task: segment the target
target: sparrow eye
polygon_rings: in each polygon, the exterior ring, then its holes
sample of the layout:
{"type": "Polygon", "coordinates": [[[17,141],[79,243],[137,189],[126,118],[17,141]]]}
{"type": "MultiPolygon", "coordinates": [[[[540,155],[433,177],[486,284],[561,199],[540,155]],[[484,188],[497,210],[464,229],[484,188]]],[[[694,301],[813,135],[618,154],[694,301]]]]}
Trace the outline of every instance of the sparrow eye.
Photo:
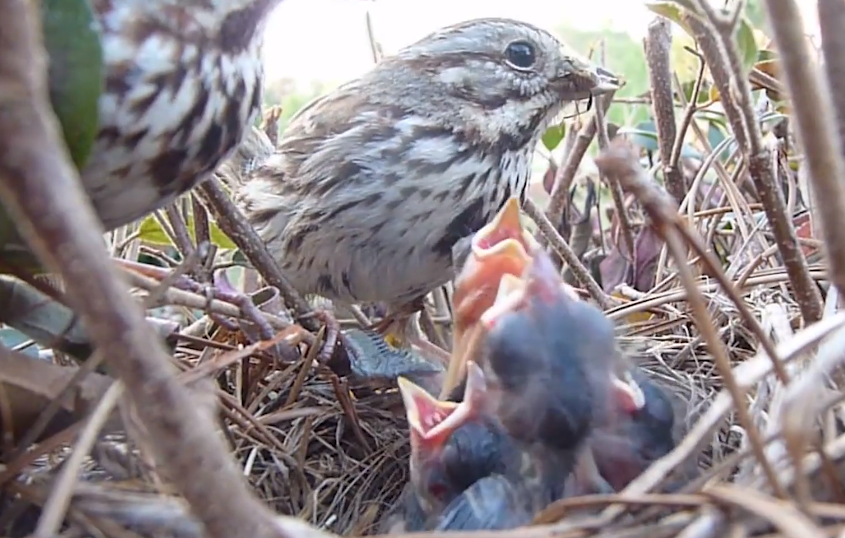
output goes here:
{"type": "Polygon", "coordinates": [[[528,69],[532,67],[536,61],[534,45],[526,41],[516,41],[509,44],[505,51],[505,55],[507,62],[517,69],[528,69]]]}

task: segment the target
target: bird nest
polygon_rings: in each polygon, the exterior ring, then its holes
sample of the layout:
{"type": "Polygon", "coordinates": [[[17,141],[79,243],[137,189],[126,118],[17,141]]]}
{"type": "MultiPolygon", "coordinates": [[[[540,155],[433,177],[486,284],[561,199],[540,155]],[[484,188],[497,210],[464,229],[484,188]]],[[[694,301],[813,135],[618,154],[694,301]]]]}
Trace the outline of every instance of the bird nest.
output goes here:
{"type": "MultiPolygon", "coordinates": [[[[380,519],[394,506],[408,477],[409,436],[402,401],[394,387],[374,388],[367,384],[356,385],[327,366],[314,367],[313,347],[301,346],[306,355],[292,356],[290,347],[249,346],[244,332],[215,326],[210,335],[192,338],[175,346],[173,357],[188,380],[191,373],[214,373],[214,386],[188,385],[199,394],[214,391],[221,433],[228,441],[232,455],[256,493],[277,513],[293,515],[315,526],[340,535],[375,534],[380,519]]],[[[98,440],[84,464],[67,521],[106,533],[115,521],[145,535],[196,536],[184,506],[176,501],[146,450],[143,432],[132,417],[131,407],[123,407],[120,421],[128,435],[118,426],[98,440]]],[[[678,395],[689,425],[700,418],[720,389],[712,362],[694,337],[679,337],[678,323],[669,328],[656,316],[631,328],[643,334],[619,338],[622,344],[640,366],[678,395]]],[[[14,505],[43,504],[56,483],[68,451],[48,452],[33,464],[15,486],[22,497],[7,504],[6,532],[12,536],[28,534],[35,520],[32,510],[14,510],[14,505]]],[[[742,449],[741,427],[731,419],[718,425],[696,456],[702,475],[742,449]]],[[[733,343],[732,357],[737,364],[750,358],[742,325],[726,324],[720,329],[725,340],[733,343]]],[[[665,505],[662,512],[669,513],[672,505],[665,505]]],[[[681,327],[692,322],[679,319],[681,327]]],[[[725,321],[732,319],[728,310],[725,321]]]]}
{"type": "MultiPolygon", "coordinates": [[[[648,291],[637,290],[629,272],[614,288],[618,303],[604,309],[619,327],[619,345],[644,370],[678,396],[679,448],[653,465],[620,495],[563,499],[536,516],[541,525],[525,532],[543,537],[552,534],[624,536],[640,535],[677,536],[702,526],[712,530],[731,524],[726,514],[733,513],[749,534],[772,534],[779,525],[810,529],[798,511],[787,511],[773,498],[780,493],[811,492],[810,511],[835,519],[837,510],[824,502],[845,500],[839,467],[845,456],[837,408],[827,396],[825,373],[835,359],[836,344],[818,347],[815,368],[795,360],[844,323],[839,315],[794,335],[799,308],[782,288],[788,277],[782,267],[749,272],[735,289],[744,306],[762,325],[782,361],[790,361],[789,376],[807,371],[788,393],[772,373],[774,367],[759,340],[744,314],[723,287],[701,277],[696,283],[715,335],[734,371],[726,378],[694,312],[689,288],[677,281],[648,291]],[[805,456],[797,473],[782,435],[789,416],[801,417],[790,435],[817,435],[812,427],[817,416],[831,417],[815,438],[826,450],[805,456]],[[679,469],[688,468],[682,489],[671,494],[653,494],[679,469]],[[732,394],[750,401],[747,417],[737,413],[732,394]]],[[[337,326],[308,331],[286,317],[276,289],[260,288],[247,299],[224,281],[209,300],[207,288],[189,279],[172,281],[171,271],[126,261],[127,273],[142,300],[156,295],[170,310],[156,312],[158,318],[177,316],[176,324],[163,330],[187,390],[195,392],[197,405],[212,412],[237,464],[258,496],[276,513],[293,516],[338,536],[376,534],[382,517],[395,505],[408,478],[409,439],[403,404],[393,382],[378,386],[354,380],[340,360],[315,361],[324,341],[335,339],[337,326]],[[160,284],[169,278],[173,287],[163,291],[160,284]]],[[[76,422],[106,396],[108,383],[98,381],[85,386],[75,403],[63,406],[67,416],[41,434],[37,448],[9,459],[1,481],[7,492],[0,528],[9,537],[30,534],[40,516],[57,511],[52,491],[64,491],[69,503],[65,524],[95,536],[124,536],[126,527],[141,536],[200,536],[200,528],[152,458],[148,437],[129,403],[121,400],[116,415],[98,426],[102,434],[81,452],[85,460],[73,462],[74,453],[64,447],[79,430],[76,422]],[[76,482],[62,475],[67,467],[79,471],[76,482]]],[[[43,404],[60,400],[58,393],[39,393],[18,379],[16,387],[26,386],[25,401],[39,396],[43,404]]],[[[449,315],[433,306],[432,316],[448,334],[449,315]]],[[[658,274],[678,275],[672,262],[653,267],[658,274]]],[[[147,246],[140,252],[166,260],[167,255],[147,246]]],[[[257,289],[255,275],[250,269],[241,277],[257,289]]],[[[641,246],[649,241],[649,228],[640,225],[641,246]]],[[[821,279],[822,269],[810,262],[809,274],[821,279]]],[[[29,380],[56,373],[30,371],[29,380]]],[[[61,369],[61,353],[50,365],[61,369]]]]}

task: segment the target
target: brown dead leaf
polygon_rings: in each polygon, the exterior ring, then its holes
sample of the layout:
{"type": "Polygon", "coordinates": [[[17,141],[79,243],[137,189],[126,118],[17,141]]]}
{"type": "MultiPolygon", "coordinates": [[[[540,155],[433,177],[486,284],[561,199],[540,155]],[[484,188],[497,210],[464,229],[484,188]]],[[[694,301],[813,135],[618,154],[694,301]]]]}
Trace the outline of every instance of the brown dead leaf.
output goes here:
{"type": "MultiPolygon", "coordinates": [[[[74,367],[61,366],[0,347],[0,428],[16,442],[20,439],[33,424],[41,413],[61,392],[78,370],[74,367]]],[[[60,405],[59,410],[36,440],[38,442],[59,432],[87,416],[88,412],[98,403],[114,380],[107,376],[91,372],[69,394],[60,405]]],[[[107,423],[106,429],[120,426],[116,416],[107,423]]]]}

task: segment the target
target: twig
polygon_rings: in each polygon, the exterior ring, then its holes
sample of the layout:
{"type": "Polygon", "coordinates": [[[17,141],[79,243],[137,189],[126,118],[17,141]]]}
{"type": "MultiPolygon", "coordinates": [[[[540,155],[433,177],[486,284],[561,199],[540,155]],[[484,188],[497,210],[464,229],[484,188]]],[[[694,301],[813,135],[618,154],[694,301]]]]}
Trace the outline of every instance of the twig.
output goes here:
{"type": "MultiPolygon", "coordinates": [[[[556,226],[563,217],[565,207],[569,199],[568,195],[570,187],[585,154],[597,131],[596,118],[594,114],[579,131],[570,151],[566,156],[566,162],[558,168],[555,177],[554,185],[551,191],[549,204],[545,213],[548,220],[556,226]]],[[[594,99],[596,108],[601,107],[605,113],[614,99],[615,91],[594,99]]],[[[547,246],[549,242],[543,237],[539,237],[541,245],[547,246]]]]}
{"type": "MultiPolygon", "coordinates": [[[[793,118],[806,157],[804,165],[809,167],[809,175],[830,271],[830,278],[841,294],[845,293],[845,240],[840,236],[845,228],[845,166],[842,159],[843,151],[842,141],[837,135],[837,127],[829,111],[834,110],[839,123],[840,134],[845,127],[845,98],[841,97],[834,101],[828,88],[821,84],[821,76],[807,49],[801,15],[794,0],[766,0],[769,23],[780,55],[781,68],[794,110],[793,118]]],[[[819,0],[820,25],[823,31],[825,63],[829,81],[833,84],[845,80],[845,38],[838,35],[843,27],[833,30],[833,24],[845,24],[845,4],[841,1],[819,0]]],[[[834,86],[837,94],[842,93],[842,87],[834,86]]]]}
{"type": "Polygon", "coordinates": [[[523,206],[525,212],[537,225],[543,236],[548,238],[552,246],[569,266],[577,279],[585,288],[604,311],[615,306],[574,253],[571,248],[554,228],[552,224],[532,200],[526,200],[523,206]]]}
{"type": "Polygon", "coordinates": [[[269,285],[278,288],[286,305],[292,309],[298,322],[306,329],[315,332],[320,329],[310,307],[284,275],[276,260],[270,255],[264,244],[244,216],[221,187],[217,178],[211,177],[197,188],[198,193],[214,214],[218,225],[232,240],[269,285]]]}
{"type": "Polygon", "coordinates": [[[111,385],[97,405],[80,434],[72,453],[65,462],[49,494],[34,534],[34,538],[50,538],[58,532],[62,522],[63,516],[71,502],[74,485],[78,478],[78,474],[85,459],[89,454],[102,428],[124,391],[124,384],[120,381],[116,381],[111,385]]]}
{"type": "MultiPolygon", "coordinates": [[[[699,69],[694,84],[690,101],[686,105],[683,117],[675,139],[674,144],[669,162],[670,167],[678,168],[685,138],[694,116],[698,108],[697,105],[704,77],[706,65],[704,58],[696,51],[692,49],[686,48],[686,51],[696,56],[699,60],[699,69]]],[[[684,98],[682,86],[676,75],[674,78],[677,82],[676,86],[682,101],[684,98]]],[[[677,201],[681,203],[683,199],[677,201]]]]}
{"type": "Polygon", "coordinates": [[[372,22],[372,17],[369,9],[366,9],[365,19],[368,38],[374,63],[378,63],[381,59],[383,55],[382,49],[375,36],[374,30],[372,22]]]}
{"type": "Polygon", "coordinates": [[[749,173],[757,190],[792,284],[793,292],[806,324],[814,323],[821,318],[823,307],[820,292],[810,277],[807,262],[798,244],[794,224],[787,214],[784,198],[772,167],[768,152],[764,146],[760,129],[751,100],[750,86],[746,77],[735,66],[739,65],[738,54],[733,35],[733,27],[728,27],[724,18],[717,15],[707,1],[695,0],[695,4],[707,17],[708,23],[694,15],[685,14],[684,19],[692,31],[700,46],[722,100],[724,109],[749,168],[749,173]]]}
{"type": "Polygon", "coordinates": [[[40,4],[23,0],[0,0],[0,92],[0,198],[30,248],[48,269],[62,276],[71,304],[80,315],[95,344],[102,350],[111,368],[124,383],[153,442],[156,460],[205,526],[208,535],[221,538],[233,536],[278,537],[286,534],[270,510],[257,500],[238,471],[214,427],[211,416],[197,409],[189,393],[178,383],[163,344],[146,322],[140,306],[133,300],[102,245],[104,231],[70,161],[50,104],[47,87],[47,59],[40,28],[40,4]]]}
{"type": "MultiPolygon", "coordinates": [[[[624,195],[618,181],[615,177],[606,177],[606,181],[610,189],[621,231],[621,234],[625,241],[628,252],[628,261],[634,267],[636,267],[636,254],[634,234],[624,199],[624,195]]],[[[603,150],[608,147],[609,141],[605,119],[604,112],[601,107],[596,107],[596,114],[597,136],[599,148],[603,150]]],[[[618,243],[618,237],[613,240],[618,243]]],[[[601,219],[599,218],[599,225],[601,225],[601,219]]],[[[600,177],[605,175],[600,172],[600,177]]],[[[600,236],[604,236],[603,232],[600,236]]]]}
{"type": "Polygon", "coordinates": [[[210,231],[210,226],[207,212],[204,206],[199,201],[196,195],[192,193],[191,195],[192,213],[194,224],[194,243],[199,244],[205,242],[211,242],[210,231]]]}
{"type": "Polygon", "coordinates": [[[672,89],[672,73],[670,67],[671,28],[668,20],[658,17],[649,24],[645,47],[646,61],[649,71],[652,106],[658,138],[658,148],[666,189],[670,195],[674,197],[677,203],[681,203],[686,195],[686,185],[673,152],[677,139],[674,104],[672,89]]]}
{"type": "MultiPolygon", "coordinates": [[[[209,313],[250,321],[254,321],[243,312],[238,304],[218,299],[209,299],[192,291],[171,287],[166,290],[161,301],[164,304],[178,305],[194,309],[203,310],[209,313]]],[[[148,291],[158,288],[160,283],[156,280],[135,271],[127,270],[126,274],[130,281],[131,285],[148,291]]],[[[262,316],[270,326],[277,330],[284,330],[291,326],[285,318],[261,311],[262,316]]]]}
{"type": "MultiPolygon", "coordinates": [[[[726,387],[734,401],[741,424],[746,428],[751,446],[775,493],[782,498],[786,497],[785,491],[765,454],[764,445],[749,414],[744,391],[740,389],[732,371],[730,362],[723,344],[717,334],[703,295],[699,290],[692,272],[686,261],[686,253],[682,235],[678,230],[678,224],[684,222],[678,218],[677,209],[661,190],[653,187],[639,165],[632,147],[627,142],[620,140],[596,158],[597,166],[617,175],[624,188],[635,195],[651,218],[656,230],[663,238],[676,261],[678,275],[688,294],[688,300],[693,310],[695,323],[706,342],[726,387]]],[[[770,355],[774,368],[782,367],[776,356],[770,355]]]]}
{"type": "Polygon", "coordinates": [[[175,241],[175,245],[179,250],[184,260],[191,256],[194,250],[194,245],[191,241],[190,235],[186,223],[177,207],[181,205],[181,199],[169,204],[165,209],[165,214],[172,230],[175,241]]]}
{"type": "MultiPolygon", "coordinates": [[[[824,70],[829,88],[845,89],[845,59],[842,55],[845,51],[845,33],[840,31],[845,27],[845,3],[835,0],[817,0],[818,16],[821,39],[821,47],[824,58],[824,70]]],[[[831,96],[837,120],[840,144],[845,140],[845,92],[839,91],[833,91],[831,96]]],[[[845,147],[839,148],[845,153],[845,147]]]]}

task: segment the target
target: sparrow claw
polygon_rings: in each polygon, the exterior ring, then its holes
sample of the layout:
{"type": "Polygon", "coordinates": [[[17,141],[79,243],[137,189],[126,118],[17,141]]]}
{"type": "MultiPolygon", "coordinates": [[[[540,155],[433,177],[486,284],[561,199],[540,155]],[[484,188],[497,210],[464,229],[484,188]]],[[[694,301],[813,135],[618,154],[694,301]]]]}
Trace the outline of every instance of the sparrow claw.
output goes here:
{"type": "Polygon", "coordinates": [[[423,334],[419,325],[419,314],[424,308],[424,296],[390,311],[384,319],[366,329],[382,336],[387,345],[397,349],[409,349],[414,348],[418,355],[445,368],[449,363],[451,354],[428,340],[423,334]]]}
{"type": "Polygon", "coordinates": [[[318,355],[317,359],[320,364],[326,364],[333,358],[338,340],[343,338],[339,324],[332,313],[324,310],[319,310],[312,313],[316,318],[323,322],[326,328],[325,336],[323,345],[318,355]]]}
{"type": "Polygon", "coordinates": [[[393,348],[372,330],[350,329],[341,334],[344,346],[348,350],[350,375],[359,380],[377,384],[394,384],[399,377],[404,377],[429,390],[439,386],[443,371],[443,367],[425,359],[412,350],[393,348]]]}

